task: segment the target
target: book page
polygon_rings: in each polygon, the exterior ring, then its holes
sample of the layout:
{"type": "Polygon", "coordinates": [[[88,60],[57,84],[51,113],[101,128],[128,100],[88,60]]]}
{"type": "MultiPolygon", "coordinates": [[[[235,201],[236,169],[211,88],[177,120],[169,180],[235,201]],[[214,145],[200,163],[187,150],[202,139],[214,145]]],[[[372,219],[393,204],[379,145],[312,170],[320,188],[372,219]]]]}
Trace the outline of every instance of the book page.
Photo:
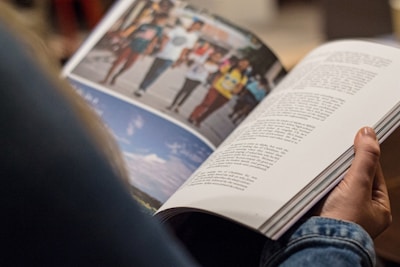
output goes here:
{"type": "Polygon", "coordinates": [[[397,72],[400,67],[400,50],[386,46],[357,41],[343,41],[325,45],[315,50],[302,61],[231,135],[161,209],[181,207],[204,210],[230,218],[259,231],[272,238],[277,238],[315,203],[333,186],[337,183],[351,160],[353,140],[356,133],[362,126],[374,126],[380,137],[395,127],[399,120],[400,81],[397,72]]]}
{"type": "Polygon", "coordinates": [[[268,94],[285,73],[284,69],[274,54],[253,34],[203,10],[198,9],[182,1],[176,1],[172,4],[168,1],[135,0],[137,1],[125,1],[115,7],[110,20],[98,30],[77,55],[65,69],[68,76],[93,83],[100,89],[112,92],[138,105],[166,116],[191,130],[217,147],[250,112],[264,96],[268,94]],[[250,90],[256,97],[243,100],[236,106],[240,97],[250,90]],[[162,2],[169,3],[164,7],[162,2]],[[210,93],[211,88],[217,89],[210,93]]]}
{"type": "Polygon", "coordinates": [[[123,152],[131,175],[131,182],[133,194],[150,213],[154,212],[197,168],[275,86],[284,75],[285,71],[275,55],[253,34],[203,10],[198,9],[182,1],[146,0],[130,0],[118,2],[100,24],[64,69],[64,75],[84,98],[91,104],[113,133],[123,152]]]}

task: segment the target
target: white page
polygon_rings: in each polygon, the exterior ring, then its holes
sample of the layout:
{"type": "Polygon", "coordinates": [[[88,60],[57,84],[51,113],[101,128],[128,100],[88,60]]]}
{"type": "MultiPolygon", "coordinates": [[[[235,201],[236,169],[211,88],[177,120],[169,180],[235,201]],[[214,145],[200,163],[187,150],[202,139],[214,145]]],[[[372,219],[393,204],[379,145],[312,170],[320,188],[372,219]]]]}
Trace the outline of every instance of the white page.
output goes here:
{"type": "MultiPolygon", "coordinates": [[[[351,150],[355,134],[362,126],[375,126],[400,100],[400,81],[397,72],[400,67],[400,50],[391,47],[355,41],[344,41],[324,45],[313,52],[287,76],[275,90],[253,113],[221,146],[161,209],[177,207],[186,207],[205,210],[225,216],[265,233],[270,227],[264,223],[286,203],[309,184],[331,164],[345,152],[351,150]],[[247,163],[249,158],[257,159],[252,163],[247,163]],[[306,104],[313,102],[313,106],[306,104]]],[[[317,200],[309,200],[302,206],[307,207],[317,200]]],[[[279,231],[270,237],[277,238],[283,231],[279,231]]],[[[321,197],[322,188],[319,192],[314,192],[315,196],[321,197]]],[[[297,217],[306,212],[303,208],[297,217]]],[[[289,226],[295,221],[291,220],[285,227],[289,226]]]]}
{"type": "MultiPolygon", "coordinates": [[[[212,89],[215,78],[219,76],[219,69],[227,69],[235,65],[235,58],[247,59],[249,65],[242,74],[241,83],[253,85],[264,80],[268,85],[263,90],[272,89],[285,73],[281,64],[274,54],[255,35],[203,10],[194,7],[184,1],[173,1],[173,7],[161,12],[167,19],[156,22],[159,0],[128,0],[117,2],[64,68],[63,75],[83,98],[90,104],[101,117],[121,148],[129,174],[130,189],[136,199],[146,211],[153,214],[220,144],[237,126],[246,115],[242,107],[233,113],[241,96],[230,94],[225,95],[228,101],[199,122],[199,110],[212,89]],[[139,89],[146,79],[151,83],[145,93],[139,89]],[[144,44],[151,39],[145,50],[140,52],[134,44],[144,44]],[[189,29],[198,21],[203,22],[203,26],[193,31],[189,29]],[[158,67],[174,60],[173,65],[153,71],[158,67]],[[174,56],[182,56],[186,48],[189,55],[180,58],[174,56]]],[[[240,90],[244,93],[249,90],[243,86],[240,90]]]]}

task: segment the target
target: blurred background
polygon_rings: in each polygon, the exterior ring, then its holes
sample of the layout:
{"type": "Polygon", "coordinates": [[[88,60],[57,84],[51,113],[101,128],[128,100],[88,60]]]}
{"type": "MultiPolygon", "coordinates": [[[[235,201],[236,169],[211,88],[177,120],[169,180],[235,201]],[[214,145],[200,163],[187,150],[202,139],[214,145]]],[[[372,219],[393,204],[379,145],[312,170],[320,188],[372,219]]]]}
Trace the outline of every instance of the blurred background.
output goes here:
{"type": "MultiPolygon", "coordinates": [[[[278,56],[286,68],[290,70],[307,52],[326,41],[344,38],[367,38],[397,46],[397,40],[393,31],[397,29],[390,3],[397,2],[385,0],[277,0],[188,0],[195,5],[206,8],[245,28],[249,29],[259,36],[278,56]]],[[[27,25],[41,36],[52,52],[59,60],[60,64],[64,64],[112,5],[115,0],[0,0],[12,4],[17,11],[16,15],[27,25]]],[[[382,163],[390,193],[394,219],[391,227],[381,236],[376,241],[376,247],[379,257],[378,266],[400,266],[400,162],[400,129],[382,144],[382,163]]]]}
{"type": "MultiPolygon", "coordinates": [[[[274,50],[288,69],[294,66],[308,51],[327,40],[352,37],[389,38],[392,31],[392,20],[389,0],[248,0],[244,1],[236,0],[187,0],[197,6],[206,8],[254,32],[274,50]]],[[[31,27],[42,35],[46,42],[60,59],[64,61],[73,53],[82,41],[116,0],[0,0],[4,2],[8,2],[16,7],[21,18],[31,27]]]]}

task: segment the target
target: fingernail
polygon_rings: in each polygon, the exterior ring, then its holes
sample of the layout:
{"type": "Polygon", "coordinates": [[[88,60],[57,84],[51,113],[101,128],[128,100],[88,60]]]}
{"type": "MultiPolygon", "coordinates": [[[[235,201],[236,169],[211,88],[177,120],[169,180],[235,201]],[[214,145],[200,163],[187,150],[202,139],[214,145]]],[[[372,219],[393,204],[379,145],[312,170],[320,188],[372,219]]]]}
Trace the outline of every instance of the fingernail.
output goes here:
{"type": "Polygon", "coordinates": [[[369,127],[364,127],[363,129],[362,127],[361,134],[363,136],[368,136],[374,139],[376,139],[376,135],[374,129],[373,129],[369,127]]]}

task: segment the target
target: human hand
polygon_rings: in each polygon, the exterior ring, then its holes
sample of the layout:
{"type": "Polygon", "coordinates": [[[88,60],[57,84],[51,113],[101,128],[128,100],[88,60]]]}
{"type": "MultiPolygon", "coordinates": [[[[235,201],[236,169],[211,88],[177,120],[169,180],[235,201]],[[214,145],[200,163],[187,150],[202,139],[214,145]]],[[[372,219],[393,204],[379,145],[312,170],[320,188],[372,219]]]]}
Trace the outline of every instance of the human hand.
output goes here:
{"type": "Polygon", "coordinates": [[[390,225],[392,219],[391,215],[389,197],[380,163],[379,164],[380,152],[380,148],[374,130],[368,126],[359,130],[354,141],[355,153],[355,157],[350,168],[342,181],[329,194],[323,201],[317,212],[319,216],[335,219],[353,222],[359,224],[369,233],[372,238],[376,237],[390,225]]]}

